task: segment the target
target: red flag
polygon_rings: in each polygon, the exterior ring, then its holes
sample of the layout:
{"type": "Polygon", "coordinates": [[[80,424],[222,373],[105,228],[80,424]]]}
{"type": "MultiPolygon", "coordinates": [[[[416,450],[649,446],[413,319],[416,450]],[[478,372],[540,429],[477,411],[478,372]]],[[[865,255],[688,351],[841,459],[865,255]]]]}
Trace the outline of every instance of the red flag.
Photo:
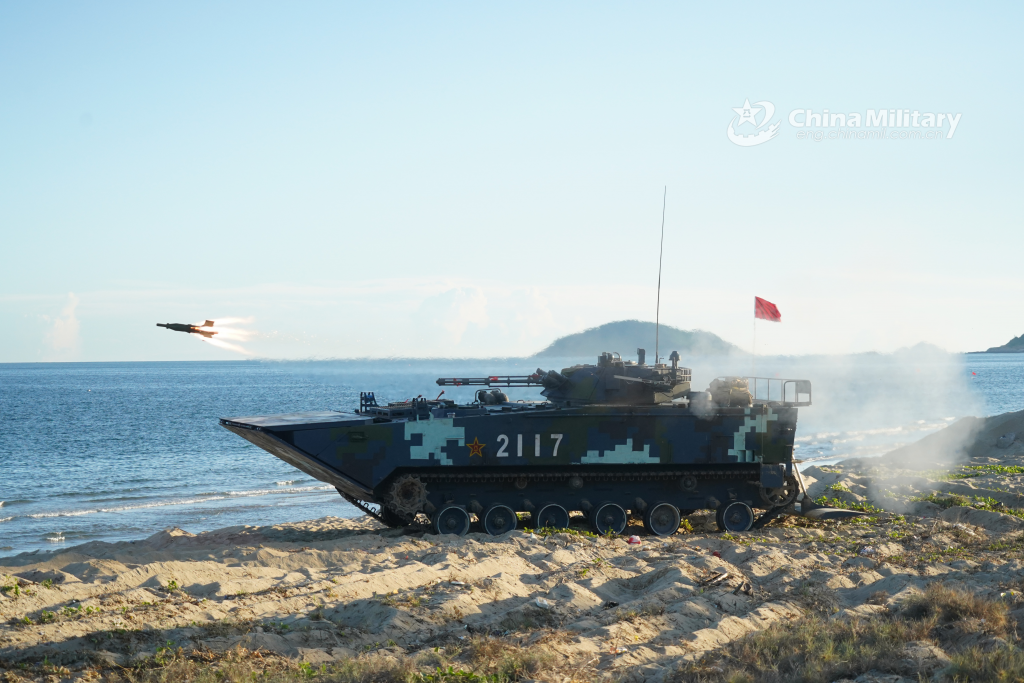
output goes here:
{"type": "Polygon", "coordinates": [[[775,304],[761,298],[755,296],[755,318],[763,319],[775,322],[781,322],[781,314],[775,304]]]}

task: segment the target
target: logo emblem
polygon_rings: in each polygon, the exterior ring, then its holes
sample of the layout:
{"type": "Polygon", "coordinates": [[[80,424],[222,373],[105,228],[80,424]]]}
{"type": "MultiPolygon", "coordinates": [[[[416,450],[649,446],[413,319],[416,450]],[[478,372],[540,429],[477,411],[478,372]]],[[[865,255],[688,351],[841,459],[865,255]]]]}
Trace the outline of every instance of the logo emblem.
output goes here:
{"type": "Polygon", "coordinates": [[[470,457],[474,456],[478,456],[483,457],[483,449],[486,445],[479,442],[478,438],[474,437],[474,442],[465,444],[470,450],[470,457]]]}
{"type": "Polygon", "coordinates": [[[774,105],[767,101],[760,101],[752,105],[747,98],[742,107],[732,108],[736,115],[730,122],[727,131],[729,139],[735,144],[746,147],[758,145],[773,139],[778,133],[782,122],[769,123],[775,111],[774,105]],[[738,133],[737,128],[742,130],[744,126],[752,127],[753,131],[745,135],[738,133]],[[759,124],[757,119],[761,115],[759,124]]]}

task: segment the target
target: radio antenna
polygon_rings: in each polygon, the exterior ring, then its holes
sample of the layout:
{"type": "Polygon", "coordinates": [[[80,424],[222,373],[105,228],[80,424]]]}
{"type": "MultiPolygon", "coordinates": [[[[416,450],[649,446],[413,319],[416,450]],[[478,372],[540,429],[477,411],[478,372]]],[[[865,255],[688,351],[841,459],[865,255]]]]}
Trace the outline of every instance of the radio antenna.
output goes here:
{"type": "Polygon", "coordinates": [[[655,365],[660,362],[659,351],[660,319],[660,292],[662,269],[662,261],[664,234],[665,212],[667,197],[667,186],[665,186],[663,197],[663,209],[659,255],[659,267],[657,291],[656,318],[656,342],[655,365]]]}

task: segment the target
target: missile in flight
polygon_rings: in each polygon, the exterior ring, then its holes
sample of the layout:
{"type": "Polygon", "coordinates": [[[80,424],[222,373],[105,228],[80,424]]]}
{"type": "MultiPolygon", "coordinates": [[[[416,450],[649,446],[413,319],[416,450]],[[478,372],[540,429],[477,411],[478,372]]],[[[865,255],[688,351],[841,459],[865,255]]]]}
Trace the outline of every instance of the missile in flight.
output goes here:
{"type": "Polygon", "coordinates": [[[156,326],[165,328],[174,331],[199,334],[207,338],[211,338],[219,332],[211,330],[201,329],[206,327],[212,328],[215,322],[207,319],[202,325],[182,324],[177,323],[161,324],[156,324],[156,326]]]}

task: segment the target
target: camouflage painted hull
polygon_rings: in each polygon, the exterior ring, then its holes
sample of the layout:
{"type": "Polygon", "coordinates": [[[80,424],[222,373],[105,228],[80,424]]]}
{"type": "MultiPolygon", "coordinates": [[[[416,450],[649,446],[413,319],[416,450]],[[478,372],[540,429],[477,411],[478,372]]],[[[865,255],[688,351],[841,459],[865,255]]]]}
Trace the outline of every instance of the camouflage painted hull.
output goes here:
{"type": "Polygon", "coordinates": [[[518,512],[535,512],[549,504],[587,513],[607,502],[638,513],[663,502],[682,510],[715,509],[735,500],[757,508],[773,507],[763,493],[791,478],[797,408],[768,402],[737,408],[716,408],[708,414],[699,414],[682,405],[627,406],[599,405],[571,408],[516,403],[499,406],[423,406],[402,420],[359,413],[324,412],[221,419],[222,426],[318,479],[336,487],[345,497],[395,507],[394,483],[405,475],[413,475],[424,484],[422,510],[429,515],[454,504],[478,515],[497,504],[518,512]]]}

